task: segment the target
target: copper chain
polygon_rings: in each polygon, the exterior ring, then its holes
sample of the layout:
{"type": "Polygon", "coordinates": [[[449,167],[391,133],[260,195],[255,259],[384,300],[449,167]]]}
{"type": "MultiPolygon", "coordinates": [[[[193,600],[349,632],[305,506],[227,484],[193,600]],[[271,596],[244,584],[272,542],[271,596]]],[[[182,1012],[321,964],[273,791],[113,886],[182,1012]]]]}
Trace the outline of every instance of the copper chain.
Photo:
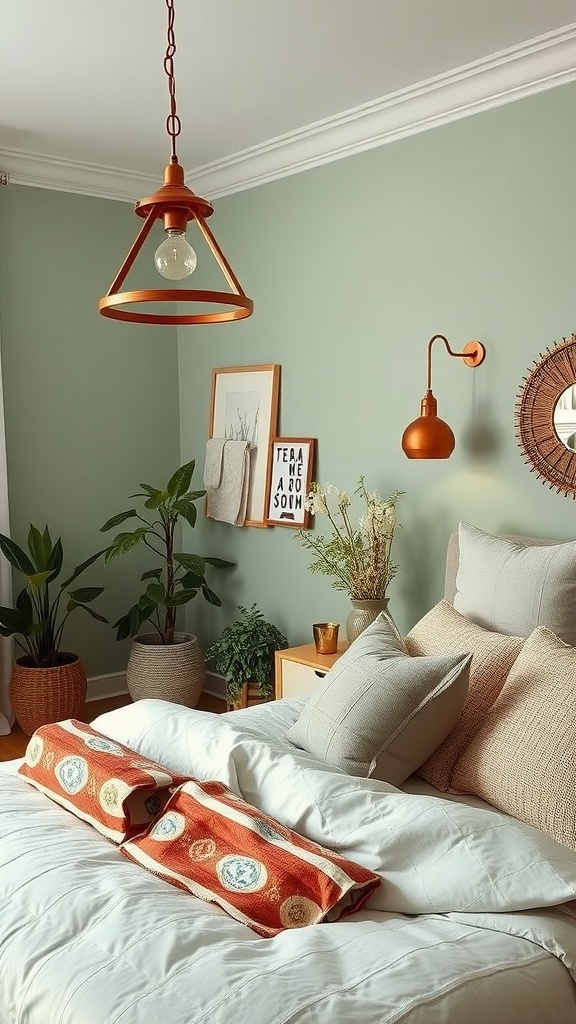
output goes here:
{"type": "Polygon", "coordinates": [[[174,27],[174,0],[165,0],[168,12],[167,47],[164,62],[164,69],[168,78],[170,101],[170,113],[167,118],[166,123],[167,132],[172,140],[171,162],[177,163],[176,146],[176,138],[181,132],[181,123],[176,111],[176,98],[174,68],[173,58],[176,50],[174,27]]]}

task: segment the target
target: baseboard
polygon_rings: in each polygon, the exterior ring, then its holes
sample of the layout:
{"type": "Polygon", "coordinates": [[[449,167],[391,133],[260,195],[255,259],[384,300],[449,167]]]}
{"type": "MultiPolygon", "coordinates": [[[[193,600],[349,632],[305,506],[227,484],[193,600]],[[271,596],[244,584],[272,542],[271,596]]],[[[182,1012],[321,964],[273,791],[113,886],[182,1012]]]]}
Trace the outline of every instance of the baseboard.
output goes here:
{"type": "MultiPolygon", "coordinates": [[[[91,677],[88,681],[87,703],[88,702],[114,697],[127,693],[126,676],[125,672],[118,672],[91,677]]],[[[203,692],[222,700],[226,700],[226,685],[224,677],[216,673],[207,672],[203,692]]]]}

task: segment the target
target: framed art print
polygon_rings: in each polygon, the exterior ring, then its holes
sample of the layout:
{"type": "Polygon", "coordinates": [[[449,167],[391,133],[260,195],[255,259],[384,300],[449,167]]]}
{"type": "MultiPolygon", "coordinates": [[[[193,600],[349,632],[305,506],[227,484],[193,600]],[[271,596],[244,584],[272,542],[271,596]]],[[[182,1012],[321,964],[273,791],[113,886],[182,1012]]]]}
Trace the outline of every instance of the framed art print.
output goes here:
{"type": "Polygon", "coordinates": [[[266,527],[266,504],[268,491],[269,453],[270,439],[277,433],[280,373],[280,365],[276,364],[216,368],[212,370],[209,437],[248,441],[251,447],[250,456],[250,478],[245,526],[266,527]]]}
{"type": "Polygon", "coordinates": [[[271,438],[270,449],[269,484],[266,523],[270,525],[286,526],[294,528],[308,528],[310,514],[304,507],[305,499],[310,489],[312,477],[315,448],[315,438],[271,438]]]}

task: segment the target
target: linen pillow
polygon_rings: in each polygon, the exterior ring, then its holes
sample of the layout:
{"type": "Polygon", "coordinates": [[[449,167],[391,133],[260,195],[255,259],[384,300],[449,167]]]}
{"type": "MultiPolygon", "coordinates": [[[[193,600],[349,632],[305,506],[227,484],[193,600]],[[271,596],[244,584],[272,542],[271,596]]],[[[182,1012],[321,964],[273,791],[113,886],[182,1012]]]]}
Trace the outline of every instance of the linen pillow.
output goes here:
{"type": "Polygon", "coordinates": [[[98,732],[86,724],[74,719],[43,726],[34,733],[27,746],[24,762],[18,770],[27,781],[51,799],[94,827],[109,839],[118,842],[143,830],[162,809],[169,797],[172,786],[180,784],[184,777],[172,773],[162,766],[98,732]]]}
{"type": "Polygon", "coordinates": [[[454,606],[460,613],[483,627],[510,635],[527,637],[538,626],[546,626],[567,643],[576,646],[576,542],[539,546],[526,546],[488,534],[462,521],[459,525],[459,559],[454,606]]]}
{"type": "Polygon", "coordinates": [[[378,875],[335,854],[302,837],[244,801],[220,782],[189,780],[175,791],[161,814],[145,833],[121,845],[120,852],[170,883],[218,905],[230,915],[263,936],[273,936],[284,930],[334,920],[358,910],[380,884],[378,875]]]}
{"type": "Polygon", "coordinates": [[[427,657],[410,657],[392,621],[383,612],[350,646],[327,674],[322,685],[312,694],[298,719],[286,734],[287,739],[325,761],[341,768],[349,774],[364,777],[371,776],[398,786],[427,759],[455,725],[466,700],[471,654],[464,653],[427,657]]]}
{"type": "Polygon", "coordinates": [[[470,670],[468,695],[461,714],[454,728],[429,758],[417,769],[417,773],[442,792],[450,788],[452,770],[459,756],[483,722],[489,709],[497,698],[512,667],[524,644],[524,638],[508,636],[486,630],[462,616],[447,601],[441,601],[416,624],[403,641],[410,656],[422,656],[455,654],[467,649],[472,655],[470,670]]]}
{"type": "Polygon", "coordinates": [[[542,830],[564,845],[576,850],[576,650],[565,644],[548,629],[539,626],[526,641],[497,700],[487,716],[485,723],[457,762],[451,779],[455,791],[475,794],[500,809],[542,830]]]}

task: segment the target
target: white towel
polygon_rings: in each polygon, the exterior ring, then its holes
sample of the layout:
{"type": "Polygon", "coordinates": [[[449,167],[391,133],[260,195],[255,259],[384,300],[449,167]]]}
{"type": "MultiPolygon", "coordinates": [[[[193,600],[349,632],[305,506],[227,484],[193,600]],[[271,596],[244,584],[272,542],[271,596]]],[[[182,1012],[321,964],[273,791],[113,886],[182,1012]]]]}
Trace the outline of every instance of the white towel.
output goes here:
{"type": "Polygon", "coordinates": [[[219,487],[221,480],[223,453],[227,438],[210,438],[206,444],[206,451],[203,481],[205,487],[211,489],[219,487]]]}
{"type": "MultiPolygon", "coordinates": [[[[215,487],[207,487],[207,500],[206,515],[210,518],[242,527],[246,518],[250,473],[250,445],[248,441],[238,440],[225,440],[222,451],[221,468],[219,484],[215,487]]],[[[215,479],[216,473],[210,466],[208,476],[215,479]]],[[[212,454],[216,460],[216,445],[212,454]]]]}

